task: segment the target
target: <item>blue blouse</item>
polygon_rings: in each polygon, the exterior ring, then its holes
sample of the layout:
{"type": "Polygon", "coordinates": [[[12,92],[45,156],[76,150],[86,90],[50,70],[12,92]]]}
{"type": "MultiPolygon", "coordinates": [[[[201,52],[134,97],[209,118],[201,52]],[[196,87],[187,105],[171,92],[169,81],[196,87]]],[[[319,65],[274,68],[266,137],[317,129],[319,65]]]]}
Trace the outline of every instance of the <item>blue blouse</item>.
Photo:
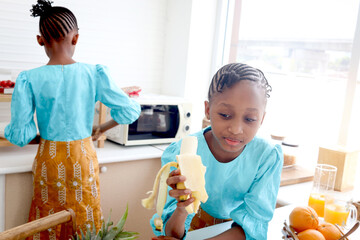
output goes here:
{"type": "Polygon", "coordinates": [[[82,139],[91,136],[93,123],[95,104],[98,100],[111,109],[111,115],[114,120],[120,124],[129,124],[135,121],[139,116],[141,109],[139,104],[135,101],[127,96],[112,80],[109,74],[108,68],[102,65],[94,65],[82,63],[74,63],[67,65],[46,65],[30,70],[21,72],[17,78],[11,104],[11,122],[5,129],[5,136],[10,142],[19,146],[23,146],[29,143],[37,134],[37,129],[34,120],[34,111],[36,111],[38,126],[41,137],[48,140],[57,141],[69,141],[82,139]]]}
{"type": "MultiPolygon", "coordinates": [[[[206,184],[205,186],[209,197],[205,203],[201,203],[201,207],[214,218],[225,219],[231,218],[244,229],[247,239],[263,240],[267,238],[268,223],[272,218],[276,203],[277,196],[280,184],[281,173],[283,162],[283,155],[280,145],[273,145],[265,140],[257,137],[247,144],[244,150],[237,158],[230,162],[226,163],[222,163],[216,160],[212,154],[205,140],[204,133],[208,128],[195,134],[198,139],[198,145],[197,154],[201,156],[202,161],[206,168],[205,178],[206,184]]],[[[175,156],[179,154],[181,145],[181,140],[170,145],[164,152],[162,156],[162,165],[172,161],[176,161],[175,156]]],[[[176,208],[176,200],[168,195],[167,202],[164,209],[162,218],[164,223],[164,229],[168,220],[176,208]]],[[[155,230],[154,221],[158,214],[155,214],[150,222],[154,232],[156,235],[165,234],[155,230]]],[[[185,225],[186,232],[190,226],[191,220],[195,214],[189,214],[186,220],[185,225]]]]}

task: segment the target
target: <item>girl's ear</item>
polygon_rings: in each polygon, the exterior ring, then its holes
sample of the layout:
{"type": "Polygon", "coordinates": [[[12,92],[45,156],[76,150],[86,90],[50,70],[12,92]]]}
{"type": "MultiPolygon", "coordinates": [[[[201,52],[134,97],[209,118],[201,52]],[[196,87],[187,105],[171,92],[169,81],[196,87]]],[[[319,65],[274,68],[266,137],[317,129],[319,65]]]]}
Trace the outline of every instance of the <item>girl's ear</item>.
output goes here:
{"type": "Polygon", "coordinates": [[[72,45],[76,45],[79,37],[79,34],[75,34],[72,39],[72,45]]]}
{"type": "Polygon", "coordinates": [[[210,120],[210,105],[209,101],[205,100],[207,101],[204,101],[205,109],[205,115],[208,120],[210,120]]]}
{"type": "Polygon", "coordinates": [[[40,46],[44,46],[44,40],[42,36],[38,35],[35,37],[37,37],[37,41],[40,46]]]}

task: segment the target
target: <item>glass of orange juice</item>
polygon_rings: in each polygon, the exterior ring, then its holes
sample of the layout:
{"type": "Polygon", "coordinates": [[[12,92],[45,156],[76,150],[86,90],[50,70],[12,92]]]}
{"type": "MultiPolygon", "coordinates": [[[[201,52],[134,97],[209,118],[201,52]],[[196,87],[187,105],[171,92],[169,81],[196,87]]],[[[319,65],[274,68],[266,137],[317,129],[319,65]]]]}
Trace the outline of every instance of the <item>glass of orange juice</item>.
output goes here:
{"type": "Polygon", "coordinates": [[[325,196],[326,195],[315,192],[312,192],[310,195],[308,203],[308,205],[314,209],[317,213],[319,217],[324,217],[325,198],[325,196]]]}
{"type": "Polygon", "coordinates": [[[328,197],[327,196],[325,203],[324,217],[324,221],[334,224],[337,224],[344,227],[348,225],[348,226],[351,225],[356,222],[357,218],[357,210],[355,206],[345,200],[328,197]]]}
{"type": "Polygon", "coordinates": [[[337,168],[334,166],[326,164],[318,164],[315,169],[315,171],[312,190],[309,198],[308,205],[314,209],[317,213],[319,217],[324,217],[325,199],[327,194],[334,190],[337,168]]]}

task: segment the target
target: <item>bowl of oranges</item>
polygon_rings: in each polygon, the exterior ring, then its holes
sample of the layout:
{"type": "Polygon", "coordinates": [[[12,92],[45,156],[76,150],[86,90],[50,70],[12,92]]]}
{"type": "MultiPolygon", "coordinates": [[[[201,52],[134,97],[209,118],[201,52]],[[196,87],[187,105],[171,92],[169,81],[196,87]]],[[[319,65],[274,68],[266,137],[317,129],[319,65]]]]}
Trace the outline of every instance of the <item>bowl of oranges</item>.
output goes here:
{"type": "Polygon", "coordinates": [[[337,240],[343,236],[342,229],[338,226],[331,223],[325,222],[320,220],[316,211],[312,208],[308,206],[299,206],[294,208],[291,212],[289,216],[289,225],[285,220],[283,230],[283,239],[288,240],[337,240]]]}

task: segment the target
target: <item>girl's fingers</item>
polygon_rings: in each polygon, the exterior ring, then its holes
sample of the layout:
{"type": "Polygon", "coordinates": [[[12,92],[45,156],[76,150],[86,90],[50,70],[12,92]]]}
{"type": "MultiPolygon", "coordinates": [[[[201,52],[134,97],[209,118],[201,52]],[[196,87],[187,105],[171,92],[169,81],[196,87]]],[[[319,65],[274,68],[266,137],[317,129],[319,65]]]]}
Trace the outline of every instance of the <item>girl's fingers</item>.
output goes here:
{"type": "Polygon", "coordinates": [[[171,173],[170,171],[169,177],[175,176],[176,175],[180,175],[180,170],[178,169],[173,170],[171,173]]]}
{"type": "Polygon", "coordinates": [[[181,196],[186,195],[187,195],[191,194],[191,190],[189,189],[173,189],[175,190],[170,190],[169,192],[169,196],[170,196],[177,199],[178,198],[181,196]]]}
{"type": "Polygon", "coordinates": [[[190,198],[185,201],[178,201],[177,206],[178,207],[180,207],[184,208],[188,206],[189,205],[194,202],[195,199],[191,197],[192,198],[190,198]]]}
{"type": "Polygon", "coordinates": [[[152,240],[162,240],[160,239],[169,240],[180,240],[178,239],[173,237],[163,236],[160,236],[156,237],[152,237],[152,240]]]}
{"type": "Polygon", "coordinates": [[[172,175],[174,176],[170,176],[166,181],[167,185],[169,185],[170,186],[175,185],[180,182],[184,182],[186,179],[186,177],[182,175],[172,175]]]}

